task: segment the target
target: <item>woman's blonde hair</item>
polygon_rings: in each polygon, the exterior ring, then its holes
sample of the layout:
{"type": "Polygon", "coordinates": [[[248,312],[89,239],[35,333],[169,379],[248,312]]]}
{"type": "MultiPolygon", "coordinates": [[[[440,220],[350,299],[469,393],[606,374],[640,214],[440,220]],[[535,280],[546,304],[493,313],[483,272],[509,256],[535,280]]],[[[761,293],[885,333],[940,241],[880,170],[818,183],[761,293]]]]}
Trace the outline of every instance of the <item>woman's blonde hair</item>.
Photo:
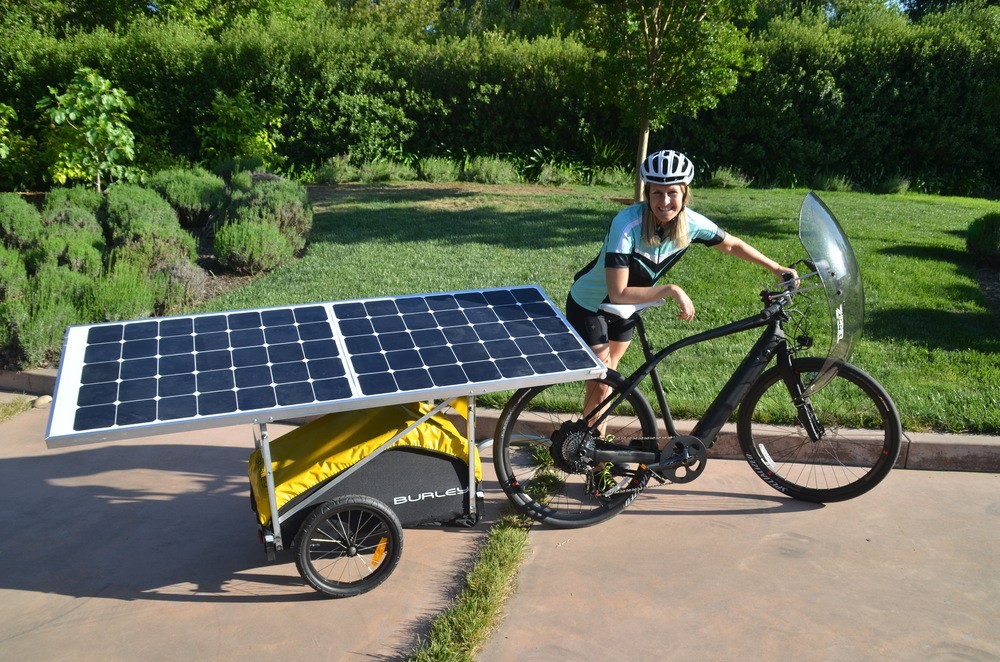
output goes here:
{"type": "MultiPolygon", "coordinates": [[[[686,248],[690,242],[687,214],[687,208],[691,199],[691,190],[689,185],[680,184],[684,189],[682,202],[683,206],[674,219],[667,227],[669,240],[678,248],[686,248]]],[[[645,184],[644,196],[647,202],[643,210],[642,221],[642,237],[644,242],[653,246],[660,246],[663,242],[656,229],[656,220],[649,206],[649,184],[645,184]]]]}

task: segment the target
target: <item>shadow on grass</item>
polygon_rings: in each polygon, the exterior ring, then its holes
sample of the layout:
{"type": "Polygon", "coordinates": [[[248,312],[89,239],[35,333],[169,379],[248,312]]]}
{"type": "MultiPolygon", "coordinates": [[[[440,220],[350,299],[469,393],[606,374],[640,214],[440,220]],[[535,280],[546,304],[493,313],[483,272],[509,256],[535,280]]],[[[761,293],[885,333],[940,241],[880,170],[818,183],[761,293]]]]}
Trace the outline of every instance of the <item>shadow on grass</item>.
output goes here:
{"type": "MultiPolygon", "coordinates": [[[[563,202],[555,204],[542,203],[546,198],[573,195],[572,191],[559,189],[449,186],[443,185],[409,187],[371,186],[315,187],[309,191],[316,210],[312,234],[312,241],[332,241],[347,244],[375,241],[409,242],[426,241],[458,245],[473,243],[517,249],[524,248],[541,249],[568,246],[598,246],[605,235],[612,219],[621,206],[606,199],[580,194],[580,205],[573,207],[563,202]],[[504,198],[504,205],[492,204],[491,199],[502,200],[506,194],[529,203],[521,210],[504,198]],[[425,203],[441,203],[432,208],[425,203]]],[[[729,210],[708,212],[728,232],[754,240],[765,239],[783,241],[797,237],[797,221],[790,217],[729,210]]]]}
{"type": "Polygon", "coordinates": [[[865,335],[871,339],[888,344],[902,340],[912,342],[928,348],[949,351],[965,351],[970,350],[986,354],[1000,352],[1000,333],[997,329],[996,319],[988,312],[943,311],[918,308],[897,308],[866,312],[865,335]]]}
{"type": "Polygon", "coordinates": [[[889,248],[881,249],[879,253],[889,256],[905,257],[938,262],[943,262],[955,265],[972,265],[972,257],[965,251],[942,246],[928,245],[898,245],[889,248]]]}
{"type": "Polygon", "coordinates": [[[351,209],[336,210],[315,214],[311,241],[331,241],[343,244],[367,243],[377,241],[398,243],[431,241],[451,245],[480,244],[516,249],[523,248],[540,249],[571,245],[598,245],[611,219],[607,213],[594,210],[582,210],[569,217],[565,212],[532,210],[518,211],[502,211],[494,207],[476,207],[459,210],[434,210],[394,207],[378,211],[351,209]]]}

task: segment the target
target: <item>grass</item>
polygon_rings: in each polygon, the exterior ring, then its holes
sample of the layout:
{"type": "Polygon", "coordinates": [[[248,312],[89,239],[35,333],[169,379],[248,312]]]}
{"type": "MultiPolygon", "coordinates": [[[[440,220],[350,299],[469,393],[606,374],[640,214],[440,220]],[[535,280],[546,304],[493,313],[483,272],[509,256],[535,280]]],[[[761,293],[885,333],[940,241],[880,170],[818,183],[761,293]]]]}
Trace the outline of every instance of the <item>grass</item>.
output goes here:
{"type": "Polygon", "coordinates": [[[15,397],[7,401],[0,402],[0,422],[8,420],[32,408],[33,399],[28,397],[15,397]]]}
{"type": "MultiPolygon", "coordinates": [[[[561,308],[574,273],[594,257],[611,218],[622,206],[611,199],[629,194],[623,189],[606,187],[400,183],[313,188],[311,193],[316,214],[311,242],[305,257],[209,304],[215,310],[538,283],[561,308]]],[[[1000,333],[976,282],[976,268],[965,248],[965,231],[975,218],[1000,209],[998,202],[911,194],[886,196],[845,192],[820,193],[851,239],[864,279],[866,295],[866,332],[851,361],[880,380],[897,403],[906,429],[1000,434],[1000,333]]],[[[684,287],[695,303],[697,316],[690,325],[676,320],[670,306],[651,311],[647,320],[653,343],[658,346],[757,312],[759,291],[773,281],[764,270],[695,245],[671,272],[670,280],[684,287]]],[[[692,206],[774,258],[786,264],[805,256],[797,237],[797,212],[806,190],[698,189],[692,206]]],[[[752,343],[749,333],[685,349],[664,363],[664,379],[675,416],[696,418],[708,405],[752,343]]],[[[629,351],[621,367],[624,373],[638,366],[638,351],[629,351]]],[[[484,406],[502,406],[506,393],[481,397],[484,406]]],[[[823,324],[812,333],[824,334],[823,324]]]]}
{"type": "Polygon", "coordinates": [[[472,569],[466,577],[464,588],[455,599],[451,607],[434,619],[426,638],[420,640],[408,659],[412,662],[472,662],[478,649],[486,642],[499,620],[500,615],[507,598],[513,590],[517,571],[527,545],[527,536],[530,520],[521,515],[513,514],[509,505],[507,511],[490,530],[473,563],[472,569]]]}
{"type": "MultiPolygon", "coordinates": [[[[400,184],[315,188],[311,193],[317,214],[310,248],[302,259],[210,304],[215,310],[538,283],[562,306],[574,273],[594,257],[611,217],[622,207],[610,199],[629,195],[624,188],[400,184]]],[[[905,428],[1000,433],[1000,332],[977,285],[976,270],[964,248],[964,233],[973,219],[1000,208],[996,202],[915,195],[877,196],[846,192],[821,193],[851,238],[865,281],[867,300],[866,334],[852,360],[883,383],[899,405],[905,428]]],[[[509,514],[492,527],[454,604],[433,622],[427,636],[411,654],[411,660],[472,660],[498,621],[527,543],[527,522],[509,514]]],[[[670,280],[682,285],[694,299],[699,314],[691,325],[676,321],[669,306],[651,311],[647,322],[657,346],[758,311],[758,291],[772,282],[759,268],[695,246],[671,273],[670,280]]],[[[797,213],[805,190],[697,190],[694,207],[781,262],[789,263],[804,256],[797,238],[797,213]]],[[[732,337],[682,351],[665,366],[664,379],[675,415],[691,417],[703,412],[754,338],[732,337]]],[[[573,384],[549,390],[566,393],[552,401],[553,407],[579,407],[573,384]]],[[[480,397],[484,405],[503,406],[505,393],[480,397]]],[[[622,364],[626,373],[639,363],[633,349],[622,364]]]]}

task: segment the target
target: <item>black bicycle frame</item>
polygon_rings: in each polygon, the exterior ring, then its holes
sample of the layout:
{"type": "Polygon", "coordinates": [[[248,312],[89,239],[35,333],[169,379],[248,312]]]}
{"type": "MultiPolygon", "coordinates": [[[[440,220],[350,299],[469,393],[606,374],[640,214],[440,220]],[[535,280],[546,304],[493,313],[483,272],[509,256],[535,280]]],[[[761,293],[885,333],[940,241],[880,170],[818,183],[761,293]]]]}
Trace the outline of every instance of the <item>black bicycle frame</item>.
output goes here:
{"type": "MultiPolygon", "coordinates": [[[[637,328],[646,362],[626,379],[627,385],[618,395],[609,395],[593,411],[604,411],[591,426],[595,432],[609,415],[647,376],[651,378],[668,434],[675,438],[677,434],[657,368],[666,357],[684,347],[762,327],[766,329],[697,423],[692,433],[708,447],[713,445],[718,434],[754,383],[773,359],[777,358],[777,365],[783,369],[784,379],[800,412],[804,404],[802,396],[805,387],[791,369],[791,356],[782,325],[787,318],[781,306],[771,306],[762,313],[681,339],[654,354],[649,344],[641,315],[637,320],[637,328]]],[[[637,462],[652,464],[659,461],[658,454],[634,450],[614,450],[602,449],[595,452],[595,460],[637,462]]],[[[812,419],[813,424],[807,426],[813,439],[818,439],[819,433],[815,431],[815,417],[800,414],[801,419],[812,419]]],[[[592,420],[590,411],[584,420],[592,420]]]]}

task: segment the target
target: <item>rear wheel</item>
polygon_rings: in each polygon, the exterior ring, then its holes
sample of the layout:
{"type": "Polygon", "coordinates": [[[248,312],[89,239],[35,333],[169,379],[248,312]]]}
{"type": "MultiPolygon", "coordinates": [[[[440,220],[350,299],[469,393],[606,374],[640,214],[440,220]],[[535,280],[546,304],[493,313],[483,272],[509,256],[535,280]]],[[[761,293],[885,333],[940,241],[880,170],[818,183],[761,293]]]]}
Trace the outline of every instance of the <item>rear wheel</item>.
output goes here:
{"type": "MultiPolygon", "coordinates": [[[[738,436],[744,456],[757,474],[775,489],[797,499],[815,502],[831,502],[849,499],[867,492],[884,479],[895,463],[900,449],[901,427],[898,413],[890,397],[870,375],[848,364],[842,364],[828,384],[805,399],[821,429],[821,436],[816,442],[811,439],[798,419],[798,414],[779,368],[773,368],[764,373],[751,388],[740,407],[737,422],[738,436]]],[[[793,375],[803,383],[809,383],[825,362],[819,358],[799,358],[792,361],[793,375]]]]}
{"type": "Polygon", "coordinates": [[[397,565],[401,555],[403,538],[401,525],[396,515],[379,500],[363,495],[337,497],[317,507],[303,524],[294,541],[297,568],[304,579],[318,591],[332,597],[348,597],[365,593],[385,581],[397,565]]]}
{"type": "MultiPolygon", "coordinates": [[[[648,480],[648,473],[636,464],[616,464],[611,469],[614,486],[602,489],[595,482],[595,471],[600,468],[590,463],[568,468],[565,456],[572,455],[573,445],[582,442],[587,434],[580,414],[555,413],[551,411],[553,393],[575,390],[574,400],[582,406],[584,390],[582,383],[534,387],[517,391],[506,406],[499,419],[493,447],[494,463],[499,482],[512,503],[529,516],[548,525],[564,528],[584,527],[603,521],[618,513],[634,500],[648,480]],[[553,458],[553,452],[560,454],[559,463],[553,458]]],[[[612,412],[603,431],[604,439],[623,445],[641,445],[649,449],[655,446],[656,420],[648,401],[638,390],[631,392],[619,407],[612,412]]],[[[626,382],[616,373],[610,372],[601,382],[611,387],[616,394],[624,390],[626,382]]]]}

